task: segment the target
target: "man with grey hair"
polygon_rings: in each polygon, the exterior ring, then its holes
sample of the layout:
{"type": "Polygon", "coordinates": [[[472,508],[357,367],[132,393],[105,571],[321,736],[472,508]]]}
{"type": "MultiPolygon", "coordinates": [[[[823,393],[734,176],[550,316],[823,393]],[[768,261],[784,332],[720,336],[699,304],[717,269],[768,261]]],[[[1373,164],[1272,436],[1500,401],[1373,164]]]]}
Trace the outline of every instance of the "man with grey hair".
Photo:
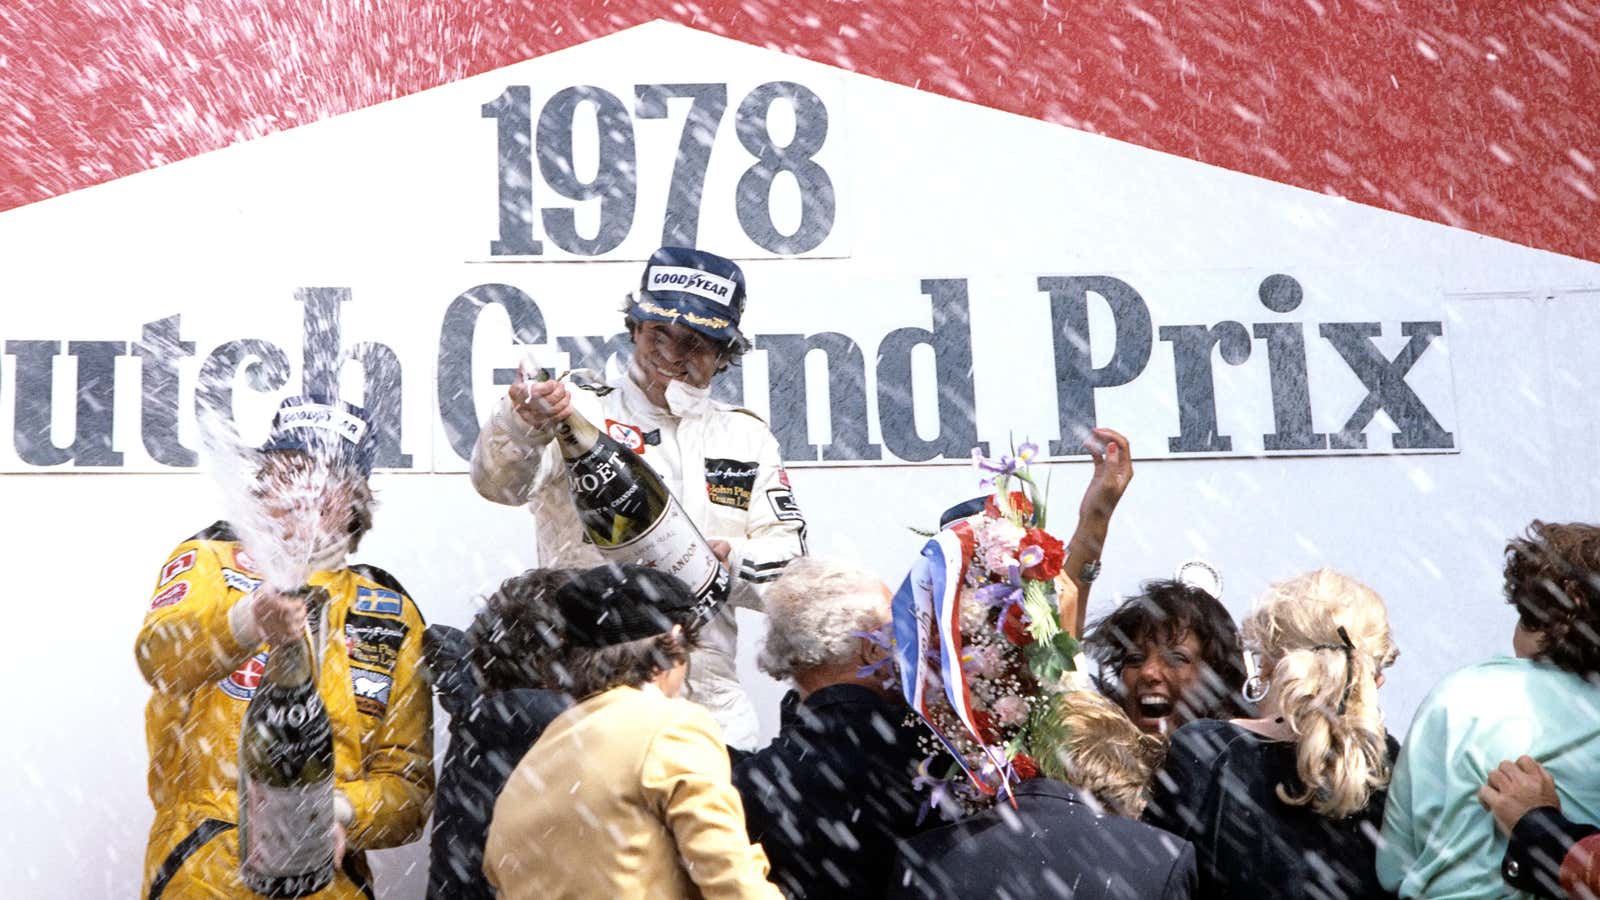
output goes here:
{"type": "Polygon", "coordinates": [[[789,680],[796,688],[784,698],[779,736],[770,745],[736,764],[733,779],[743,799],[750,838],[762,844],[772,865],[771,878],[789,898],[883,896],[891,876],[897,840],[917,831],[918,800],[913,787],[920,731],[907,722],[908,710],[898,695],[885,687],[887,649],[869,635],[890,620],[890,592],[876,574],[816,557],[793,560],[763,598],[769,629],[757,664],[772,677],[789,680]]]}

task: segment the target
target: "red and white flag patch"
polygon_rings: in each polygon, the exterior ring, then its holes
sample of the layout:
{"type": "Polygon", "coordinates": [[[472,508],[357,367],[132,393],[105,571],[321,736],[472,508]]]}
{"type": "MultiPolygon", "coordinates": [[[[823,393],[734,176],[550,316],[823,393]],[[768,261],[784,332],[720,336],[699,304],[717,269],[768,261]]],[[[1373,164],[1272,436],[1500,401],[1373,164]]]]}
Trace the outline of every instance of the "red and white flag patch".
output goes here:
{"type": "Polygon", "coordinates": [[[197,555],[196,551],[190,550],[179,555],[170,560],[162,569],[158,588],[166,585],[179,575],[192,569],[196,561],[197,555]]]}

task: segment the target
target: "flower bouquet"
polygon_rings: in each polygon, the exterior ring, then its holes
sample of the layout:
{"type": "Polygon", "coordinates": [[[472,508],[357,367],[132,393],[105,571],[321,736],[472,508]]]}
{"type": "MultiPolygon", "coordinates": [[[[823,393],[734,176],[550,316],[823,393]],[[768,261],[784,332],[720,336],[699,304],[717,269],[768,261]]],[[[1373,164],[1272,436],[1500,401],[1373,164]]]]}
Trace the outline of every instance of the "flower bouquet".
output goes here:
{"type": "Polygon", "coordinates": [[[974,450],[974,461],[991,493],[980,511],[950,524],[929,539],[893,599],[892,647],[899,683],[908,703],[949,756],[936,752],[925,761],[917,778],[918,786],[930,789],[929,805],[950,813],[969,811],[1009,793],[1012,782],[1038,774],[1030,748],[1056,746],[1060,740],[1048,710],[1055,695],[1076,685],[1078,642],[1061,628],[1057,600],[1061,572],[1067,548],[1046,530],[1046,496],[1027,468],[1039,449],[1027,442],[1011,454],[992,461],[974,450]]]}

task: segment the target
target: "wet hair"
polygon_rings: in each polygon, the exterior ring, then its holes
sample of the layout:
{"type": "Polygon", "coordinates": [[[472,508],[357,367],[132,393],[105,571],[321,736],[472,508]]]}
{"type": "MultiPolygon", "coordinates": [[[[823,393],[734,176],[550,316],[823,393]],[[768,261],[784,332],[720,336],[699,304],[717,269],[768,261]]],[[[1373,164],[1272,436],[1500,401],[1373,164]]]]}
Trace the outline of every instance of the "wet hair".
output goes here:
{"type": "Polygon", "coordinates": [[[1198,718],[1226,719],[1253,715],[1240,696],[1245,676],[1237,626],[1223,605],[1203,589],[1170,578],[1144,581],[1140,594],[1124,601],[1119,607],[1094,623],[1084,638],[1085,651],[1099,664],[1114,694],[1121,694],[1121,672],[1129,655],[1141,652],[1145,642],[1153,641],[1162,646],[1176,646],[1192,633],[1200,645],[1201,677],[1188,700],[1198,718]]]}
{"type": "Polygon", "coordinates": [[[688,661],[690,653],[699,645],[696,634],[676,625],[673,630],[654,636],[616,644],[597,649],[571,648],[562,659],[552,664],[551,673],[560,689],[580,700],[596,695],[616,687],[643,687],[662,673],[688,661]]]}
{"type": "Polygon", "coordinates": [[[504,581],[489,597],[467,630],[468,656],[487,692],[545,687],[551,682],[547,666],[561,645],[562,621],[553,601],[554,592],[571,577],[567,571],[555,569],[531,569],[504,581]]]}
{"type": "Polygon", "coordinates": [[[1600,527],[1574,523],[1560,524],[1533,520],[1523,537],[1510,539],[1505,548],[1504,585],[1506,601],[1517,608],[1524,628],[1542,636],[1542,645],[1536,657],[1562,669],[1590,679],[1600,678],[1600,527]]]}
{"type": "Polygon", "coordinates": [[[855,661],[860,632],[876,629],[889,620],[890,611],[881,580],[871,572],[818,558],[799,557],[788,563],[782,576],[769,587],[762,599],[769,624],[757,665],[773,678],[782,679],[819,667],[855,661]]]}
{"type": "Polygon", "coordinates": [[[371,530],[373,523],[373,514],[378,504],[367,478],[361,477],[353,480],[352,488],[353,492],[351,515],[348,526],[350,538],[348,551],[354,554],[365,535],[371,530]]]}
{"type": "Polygon", "coordinates": [[[1033,755],[1041,773],[1090,793],[1097,801],[1116,815],[1137,819],[1148,801],[1151,778],[1166,756],[1166,742],[1159,737],[1141,731],[1115,703],[1096,691],[1084,689],[1061,693],[1051,700],[1045,733],[1053,737],[1037,743],[1049,745],[1035,747],[1033,755]]]}
{"type": "Polygon", "coordinates": [[[1378,702],[1377,675],[1398,657],[1383,600],[1372,588],[1346,575],[1324,568],[1272,585],[1241,625],[1244,643],[1271,662],[1271,688],[1288,727],[1296,736],[1296,769],[1304,790],[1294,795],[1282,783],[1275,789],[1280,801],[1309,807],[1329,819],[1343,819],[1365,808],[1373,793],[1387,786],[1391,775],[1386,732],[1378,702]]]}
{"type": "MultiPolygon", "coordinates": [[[[329,464],[327,470],[339,484],[349,489],[351,508],[347,528],[348,537],[347,554],[353,554],[366,534],[371,530],[378,501],[370,486],[368,475],[353,465],[341,462],[329,464]]],[[[274,450],[260,454],[256,493],[271,490],[262,484],[282,475],[274,475],[273,470],[289,471],[309,468],[320,463],[320,458],[300,450],[274,450]]]]}

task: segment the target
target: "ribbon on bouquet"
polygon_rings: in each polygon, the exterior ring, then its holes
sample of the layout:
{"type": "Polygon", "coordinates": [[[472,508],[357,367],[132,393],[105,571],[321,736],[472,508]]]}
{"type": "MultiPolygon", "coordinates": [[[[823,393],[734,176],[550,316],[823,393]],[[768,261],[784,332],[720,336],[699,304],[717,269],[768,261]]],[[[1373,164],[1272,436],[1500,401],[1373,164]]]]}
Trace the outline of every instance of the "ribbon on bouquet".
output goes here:
{"type": "Polygon", "coordinates": [[[1000,784],[1005,785],[1005,757],[987,745],[976,724],[964,670],[961,665],[960,592],[977,541],[969,523],[959,521],[928,540],[892,600],[895,655],[905,699],[956,760],[973,784],[986,795],[994,795],[999,788],[973,772],[964,756],[934,722],[929,712],[927,691],[936,637],[939,675],[948,701],[992,766],[1001,773],[1000,784]]]}

